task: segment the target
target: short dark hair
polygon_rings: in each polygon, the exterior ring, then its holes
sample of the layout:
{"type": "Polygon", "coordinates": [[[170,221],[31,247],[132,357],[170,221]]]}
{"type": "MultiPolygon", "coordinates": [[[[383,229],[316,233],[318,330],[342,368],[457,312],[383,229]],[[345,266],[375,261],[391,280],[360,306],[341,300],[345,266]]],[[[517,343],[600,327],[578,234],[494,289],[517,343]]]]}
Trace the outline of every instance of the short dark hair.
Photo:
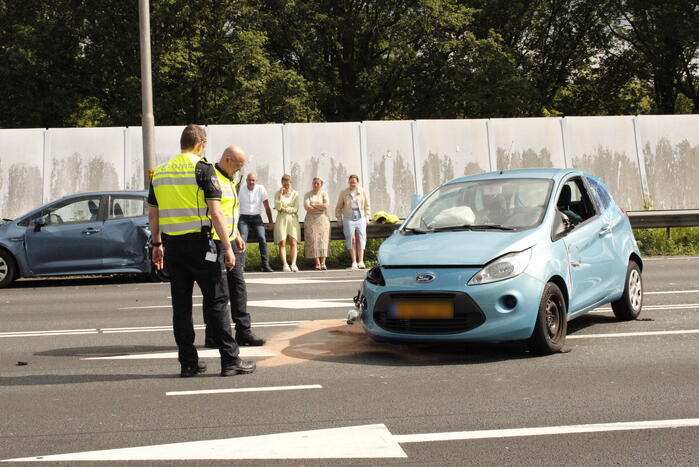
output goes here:
{"type": "Polygon", "coordinates": [[[182,150],[191,149],[195,147],[198,143],[207,141],[206,133],[204,129],[200,126],[195,124],[190,124],[185,127],[182,133],[180,141],[180,147],[182,150]]]}
{"type": "Polygon", "coordinates": [[[359,183],[359,179],[358,175],[353,174],[348,177],[348,181],[354,178],[355,180],[356,178],[357,183],[359,183]]]}

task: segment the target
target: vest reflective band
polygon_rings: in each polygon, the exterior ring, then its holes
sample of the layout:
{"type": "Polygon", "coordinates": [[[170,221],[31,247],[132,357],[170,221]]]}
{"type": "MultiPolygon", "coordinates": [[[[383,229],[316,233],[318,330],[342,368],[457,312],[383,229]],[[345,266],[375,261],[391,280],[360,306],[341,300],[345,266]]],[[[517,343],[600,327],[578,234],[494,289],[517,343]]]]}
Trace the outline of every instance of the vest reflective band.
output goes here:
{"type": "MultiPolygon", "coordinates": [[[[233,240],[236,238],[235,227],[239,218],[239,205],[235,183],[227,177],[215,167],[214,167],[222,191],[221,202],[221,207],[226,220],[226,229],[229,234],[229,239],[233,240]]],[[[214,232],[213,238],[216,240],[220,240],[218,234],[214,232]]]]}
{"type": "Polygon", "coordinates": [[[204,159],[192,154],[180,154],[172,160],[157,167],[153,176],[152,182],[156,198],[158,203],[159,225],[161,232],[172,236],[200,232],[202,227],[211,225],[210,219],[207,215],[207,206],[203,191],[198,187],[195,175],[195,165],[201,161],[208,162],[204,159]]]}

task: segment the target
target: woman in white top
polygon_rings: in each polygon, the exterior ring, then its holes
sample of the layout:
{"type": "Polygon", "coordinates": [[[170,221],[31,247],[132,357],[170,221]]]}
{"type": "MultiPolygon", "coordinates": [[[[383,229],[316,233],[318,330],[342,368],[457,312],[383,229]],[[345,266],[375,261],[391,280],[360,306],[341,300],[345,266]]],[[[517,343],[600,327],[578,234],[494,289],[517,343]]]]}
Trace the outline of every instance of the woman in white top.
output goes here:
{"type": "Polygon", "coordinates": [[[338,225],[343,228],[347,248],[350,252],[353,270],[364,269],[364,253],[366,242],[366,236],[367,220],[370,215],[370,207],[368,195],[364,189],[359,186],[359,177],[356,175],[350,175],[348,182],[348,188],[340,192],[335,210],[335,214],[338,225]]]}
{"type": "Polygon", "coordinates": [[[291,188],[291,178],[288,174],[284,174],[281,179],[282,187],[275,194],[275,209],[279,212],[274,228],[274,242],[278,244],[280,259],[282,263],[283,271],[287,272],[289,271],[298,272],[298,268],[296,264],[297,254],[297,245],[300,238],[300,227],[298,217],[298,210],[299,206],[298,193],[291,188]],[[286,243],[288,240],[290,248],[291,266],[286,262],[286,243]]]}

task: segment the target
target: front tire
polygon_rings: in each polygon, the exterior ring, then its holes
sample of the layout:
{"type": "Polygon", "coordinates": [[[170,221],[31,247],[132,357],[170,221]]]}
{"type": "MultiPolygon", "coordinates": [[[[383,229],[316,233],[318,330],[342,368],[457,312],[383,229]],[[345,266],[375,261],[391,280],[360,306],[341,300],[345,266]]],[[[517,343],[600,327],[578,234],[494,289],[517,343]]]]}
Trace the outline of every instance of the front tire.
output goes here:
{"type": "Polygon", "coordinates": [[[7,252],[3,250],[0,250],[0,289],[9,286],[15,279],[17,275],[17,269],[16,264],[13,257],[7,252]]]}
{"type": "Polygon", "coordinates": [[[629,263],[627,270],[625,282],[624,292],[621,298],[611,304],[613,312],[618,320],[625,321],[637,319],[642,309],[643,299],[643,286],[641,272],[640,268],[636,262],[632,260],[629,263]]]}
{"type": "Polygon", "coordinates": [[[545,285],[539,308],[533,333],[528,342],[530,349],[535,353],[542,355],[549,355],[555,353],[561,352],[565,343],[567,328],[567,312],[565,299],[560,289],[556,284],[550,282],[545,285]]]}

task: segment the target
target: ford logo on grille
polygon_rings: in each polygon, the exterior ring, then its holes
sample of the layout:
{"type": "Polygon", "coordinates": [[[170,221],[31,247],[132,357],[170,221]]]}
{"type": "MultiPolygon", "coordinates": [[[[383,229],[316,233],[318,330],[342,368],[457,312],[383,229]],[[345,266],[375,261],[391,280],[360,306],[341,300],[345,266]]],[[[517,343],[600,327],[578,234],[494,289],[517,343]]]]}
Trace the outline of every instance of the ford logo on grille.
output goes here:
{"type": "Polygon", "coordinates": [[[416,275],[416,281],[419,282],[424,283],[433,281],[436,277],[436,275],[428,272],[429,273],[420,273],[416,275]]]}

